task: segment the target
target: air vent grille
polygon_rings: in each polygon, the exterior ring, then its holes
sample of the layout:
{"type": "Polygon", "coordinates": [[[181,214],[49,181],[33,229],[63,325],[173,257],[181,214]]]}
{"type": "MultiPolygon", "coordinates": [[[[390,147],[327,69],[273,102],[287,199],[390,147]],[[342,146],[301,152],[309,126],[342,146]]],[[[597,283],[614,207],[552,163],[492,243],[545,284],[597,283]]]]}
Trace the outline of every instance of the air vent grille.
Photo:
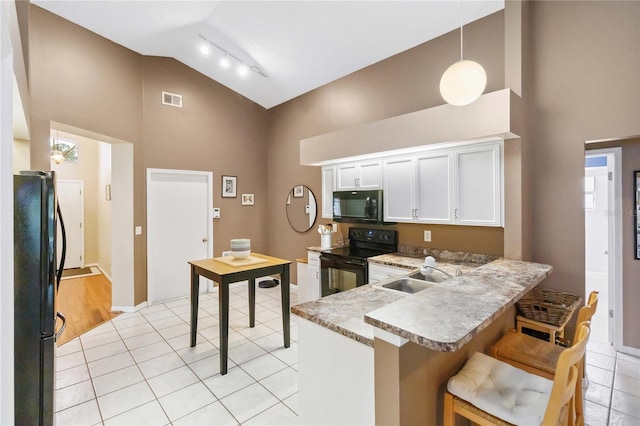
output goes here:
{"type": "Polygon", "coordinates": [[[163,91],[162,94],[162,104],[177,107],[182,107],[182,96],[180,95],[167,92],[163,91]]]}

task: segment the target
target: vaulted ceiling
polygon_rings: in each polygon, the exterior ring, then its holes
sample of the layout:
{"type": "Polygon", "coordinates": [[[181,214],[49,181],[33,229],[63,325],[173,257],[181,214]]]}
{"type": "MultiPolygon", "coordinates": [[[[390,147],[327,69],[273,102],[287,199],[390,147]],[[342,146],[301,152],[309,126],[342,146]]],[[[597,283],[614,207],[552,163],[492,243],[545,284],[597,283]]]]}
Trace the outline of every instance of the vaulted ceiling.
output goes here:
{"type": "Polygon", "coordinates": [[[31,0],[34,4],[143,55],[172,57],[266,108],[273,107],[344,76],[458,28],[462,19],[466,24],[504,8],[504,1],[475,0],[457,1],[171,1],[31,0]],[[246,76],[239,75],[238,67],[246,64],[246,76]],[[219,63],[225,56],[229,63],[226,68],[219,63]]]}

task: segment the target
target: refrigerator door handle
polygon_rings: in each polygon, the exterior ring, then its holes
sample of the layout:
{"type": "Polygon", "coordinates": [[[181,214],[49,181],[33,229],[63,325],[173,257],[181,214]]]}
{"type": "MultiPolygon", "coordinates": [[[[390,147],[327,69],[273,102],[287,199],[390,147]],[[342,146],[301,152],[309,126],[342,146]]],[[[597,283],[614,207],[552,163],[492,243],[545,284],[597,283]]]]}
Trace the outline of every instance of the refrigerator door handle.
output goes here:
{"type": "Polygon", "coordinates": [[[57,216],[58,214],[61,229],[62,241],[62,250],[60,264],[56,274],[56,290],[58,290],[62,276],[62,274],[64,267],[66,255],[66,233],[63,218],[59,203],[56,207],[57,209],[57,216]]]}
{"type": "Polygon", "coordinates": [[[60,312],[56,312],[56,316],[62,320],[62,325],[60,329],[55,335],[55,339],[57,342],[57,339],[61,336],[64,331],[66,327],[66,318],[60,312]]]}

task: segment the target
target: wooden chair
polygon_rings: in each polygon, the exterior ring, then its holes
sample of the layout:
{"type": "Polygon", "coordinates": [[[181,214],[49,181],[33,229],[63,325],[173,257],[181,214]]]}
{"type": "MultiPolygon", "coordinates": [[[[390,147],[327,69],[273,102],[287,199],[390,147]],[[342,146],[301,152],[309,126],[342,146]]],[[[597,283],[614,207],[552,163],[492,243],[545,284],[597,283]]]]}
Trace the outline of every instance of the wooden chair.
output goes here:
{"type": "MultiPolygon", "coordinates": [[[[500,360],[534,374],[550,379],[554,378],[559,357],[564,348],[549,342],[544,341],[528,335],[511,330],[504,335],[490,350],[490,355],[500,360]]],[[[577,324],[584,322],[590,322],[596,310],[599,296],[597,291],[592,291],[589,296],[587,304],[578,311],[577,324]]],[[[579,367],[579,378],[576,391],[575,401],[577,418],[575,424],[584,425],[584,414],[582,392],[582,385],[584,374],[584,358],[579,367]]],[[[578,327],[574,335],[574,343],[577,339],[578,327]]]]}
{"type": "Polygon", "coordinates": [[[480,425],[511,425],[515,424],[566,425],[576,425],[574,396],[580,374],[578,370],[585,351],[590,331],[588,322],[579,323],[575,344],[570,348],[564,349],[559,358],[553,381],[528,372],[501,361],[478,352],[474,354],[456,376],[452,377],[448,383],[444,401],[444,426],[454,426],[456,413],[480,425]]]}

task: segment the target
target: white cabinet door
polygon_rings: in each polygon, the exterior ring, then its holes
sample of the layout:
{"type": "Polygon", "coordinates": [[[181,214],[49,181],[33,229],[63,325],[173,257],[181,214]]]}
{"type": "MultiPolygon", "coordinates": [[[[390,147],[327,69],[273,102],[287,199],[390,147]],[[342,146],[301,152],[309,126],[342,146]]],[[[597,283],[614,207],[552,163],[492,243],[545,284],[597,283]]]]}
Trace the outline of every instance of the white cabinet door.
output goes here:
{"type": "Polygon", "coordinates": [[[326,166],[322,168],[322,218],[326,218],[333,219],[333,191],[335,191],[335,166],[326,166]]]}
{"type": "Polygon", "coordinates": [[[308,285],[307,296],[309,301],[317,300],[321,297],[320,284],[320,258],[319,260],[320,253],[312,251],[308,251],[308,285]]]}
{"type": "Polygon", "coordinates": [[[411,222],[415,220],[414,197],[415,188],[414,181],[414,159],[411,157],[402,157],[384,160],[383,165],[384,210],[384,220],[391,222],[411,222]]]}
{"type": "Polygon", "coordinates": [[[336,166],[336,186],[337,190],[368,189],[366,190],[379,189],[382,187],[382,168],[380,160],[373,160],[354,163],[347,163],[336,166]]]}
{"type": "Polygon", "coordinates": [[[488,226],[501,226],[501,202],[502,192],[500,150],[499,143],[486,146],[466,149],[456,152],[455,176],[456,180],[456,205],[454,213],[455,223],[467,225],[488,226]]]}
{"type": "Polygon", "coordinates": [[[356,189],[357,185],[356,181],[357,177],[357,165],[354,163],[350,163],[348,164],[343,164],[336,166],[336,190],[343,190],[356,189]]]}
{"type": "Polygon", "coordinates": [[[368,282],[371,283],[378,282],[393,277],[406,274],[410,271],[410,269],[390,266],[386,265],[381,265],[370,262],[368,264],[368,272],[369,278],[368,282]]]}
{"type": "Polygon", "coordinates": [[[381,161],[377,160],[373,161],[359,163],[358,167],[359,169],[357,185],[359,189],[380,189],[382,186],[382,170],[381,161]]]}
{"type": "Polygon", "coordinates": [[[416,221],[428,223],[453,223],[453,191],[452,154],[445,152],[426,155],[426,154],[417,156],[416,161],[416,214],[416,221]]]}

